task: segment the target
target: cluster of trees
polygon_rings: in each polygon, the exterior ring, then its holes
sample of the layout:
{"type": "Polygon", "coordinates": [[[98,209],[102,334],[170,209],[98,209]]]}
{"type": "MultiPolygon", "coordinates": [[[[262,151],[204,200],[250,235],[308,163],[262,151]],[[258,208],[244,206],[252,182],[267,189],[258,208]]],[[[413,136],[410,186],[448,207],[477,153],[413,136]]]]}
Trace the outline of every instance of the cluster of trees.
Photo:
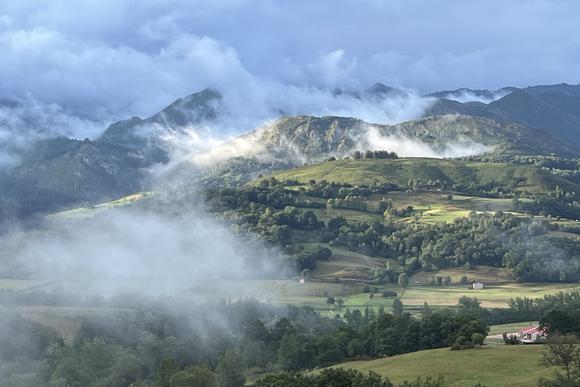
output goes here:
{"type": "Polygon", "coordinates": [[[442,189],[451,188],[452,184],[445,180],[435,179],[436,180],[431,179],[425,180],[427,181],[417,178],[410,178],[407,183],[407,188],[415,191],[426,188],[429,189],[442,189]]]}
{"type": "Polygon", "coordinates": [[[429,285],[434,286],[446,286],[451,285],[452,281],[450,276],[432,276],[430,279],[429,285]]]}
{"type": "MultiPolygon", "coordinates": [[[[549,231],[556,230],[558,226],[548,221],[518,217],[498,211],[495,215],[471,213],[468,217],[456,219],[450,223],[427,225],[409,222],[396,222],[392,216],[413,213],[413,207],[397,211],[389,200],[379,201],[379,211],[384,210],[386,216],[384,222],[348,222],[340,216],[329,219],[326,223],[319,220],[312,210],[295,208],[299,193],[285,189],[278,182],[273,188],[247,187],[243,189],[215,191],[208,193],[208,199],[219,216],[233,222],[233,229],[241,233],[250,233],[274,244],[283,245],[291,242],[294,231],[308,231],[320,242],[326,242],[368,255],[398,260],[408,274],[420,269],[427,270],[474,265],[488,265],[513,269],[516,276],[519,280],[545,282],[570,282],[580,279],[580,252],[578,240],[560,237],[548,237],[549,231]]],[[[363,197],[352,197],[347,195],[344,199],[328,199],[329,205],[361,210],[367,207],[363,197]]],[[[313,184],[317,190],[343,190],[336,185],[323,182],[313,184]]],[[[377,282],[392,282],[399,273],[384,272],[382,277],[375,276],[377,282]]],[[[297,265],[300,270],[312,267],[297,265]]],[[[566,195],[555,189],[555,195],[566,195]]]]}
{"type": "Polygon", "coordinates": [[[482,155],[472,156],[462,158],[463,160],[468,161],[490,162],[495,163],[500,162],[524,165],[531,165],[546,169],[552,173],[559,175],[575,183],[580,183],[580,159],[574,158],[566,158],[554,155],[519,155],[501,154],[487,153],[482,155]]]}
{"type": "Polygon", "coordinates": [[[310,308],[274,307],[252,301],[206,305],[195,305],[182,300],[176,300],[168,305],[151,305],[145,309],[102,314],[84,318],[79,331],[71,342],[65,342],[51,329],[15,314],[0,318],[0,386],[50,385],[55,386],[108,386],[173,387],[191,385],[242,386],[249,369],[267,372],[300,370],[326,366],[351,358],[386,356],[461,343],[486,335],[488,326],[477,314],[468,309],[457,311],[449,310],[427,313],[420,320],[400,311],[396,313],[348,311],[346,319],[322,317],[310,308]]]}
{"type": "Polygon", "coordinates": [[[318,246],[312,249],[305,249],[302,245],[296,246],[298,247],[288,246],[285,248],[285,252],[295,259],[297,267],[295,268],[300,272],[311,271],[316,268],[316,262],[320,260],[327,260],[331,258],[332,252],[329,248],[318,246]]]}
{"type": "MultiPolygon", "coordinates": [[[[397,185],[388,183],[381,184],[373,183],[368,186],[354,186],[348,183],[343,183],[329,182],[325,180],[321,180],[317,182],[314,180],[310,180],[306,186],[298,188],[300,189],[298,190],[308,196],[323,198],[327,199],[332,198],[339,199],[343,199],[348,196],[367,196],[375,193],[384,194],[390,191],[401,190],[397,185]]],[[[290,186],[287,181],[280,183],[284,186],[290,186]]]]}
{"type": "Polygon", "coordinates": [[[389,152],[390,151],[378,151],[366,150],[365,152],[357,151],[353,152],[352,158],[356,160],[367,159],[397,159],[399,158],[398,154],[393,151],[389,152]]]}
{"type": "Polygon", "coordinates": [[[552,193],[543,194],[539,195],[535,195],[534,200],[530,202],[525,202],[521,201],[517,198],[513,198],[512,210],[514,211],[543,216],[548,217],[562,217],[570,219],[580,219],[580,206],[576,205],[575,199],[568,193],[562,198],[557,198],[554,193],[557,191],[552,191],[552,193]]]}
{"type": "Polygon", "coordinates": [[[432,270],[439,268],[475,265],[487,265],[512,268],[519,279],[530,281],[566,282],[575,281],[580,277],[580,259],[577,241],[567,238],[550,238],[544,237],[554,226],[549,223],[525,219],[499,212],[494,215],[472,213],[467,218],[458,218],[454,222],[431,225],[421,225],[413,223],[393,222],[388,219],[383,223],[368,223],[348,224],[340,227],[331,243],[369,255],[398,259],[408,273],[419,269],[432,270]]]}
{"type": "MultiPolygon", "coordinates": [[[[394,387],[395,385],[387,378],[372,372],[365,374],[358,370],[337,368],[339,369],[326,369],[315,375],[307,375],[295,373],[282,373],[269,375],[260,379],[252,385],[256,387],[325,387],[329,386],[360,387],[394,387]]],[[[420,377],[412,381],[406,381],[398,385],[401,387],[442,387],[446,385],[445,379],[441,377],[435,378],[431,377],[421,378],[420,377]]]]}
{"type": "Polygon", "coordinates": [[[326,203],[327,208],[336,209],[348,209],[360,211],[366,211],[368,207],[367,201],[364,197],[360,196],[347,196],[343,199],[339,198],[335,199],[328,199],[327,204],[326,203]]]}

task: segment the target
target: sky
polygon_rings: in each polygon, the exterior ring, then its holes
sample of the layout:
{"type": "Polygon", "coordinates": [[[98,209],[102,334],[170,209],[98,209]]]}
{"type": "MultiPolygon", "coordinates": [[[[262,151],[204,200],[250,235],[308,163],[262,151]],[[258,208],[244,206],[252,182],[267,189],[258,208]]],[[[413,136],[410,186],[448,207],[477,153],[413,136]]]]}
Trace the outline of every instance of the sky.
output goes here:
{"type": "Polygon", "coordinates": [[[290,1],[234,0],[197,1],[193,0],[19,0],[0,2],[0,98],[23,98],[61,107],[91,119],[107,117],[146,116],[153,114],[174,99],[208,87],[224,90],[235,89],[239,97],[248,92],[264,99],[297,88],[301,90],[342,88],[363,89],[378,81],[389,85],[413,89],[420,93],[461,87],[486,88],[567,82],[580,83],[580,28],[577,22],[580,6],[579,1],[501,0],[472,1],[456,0],[441,1],[417,0],[294,0],[290,1]]]}

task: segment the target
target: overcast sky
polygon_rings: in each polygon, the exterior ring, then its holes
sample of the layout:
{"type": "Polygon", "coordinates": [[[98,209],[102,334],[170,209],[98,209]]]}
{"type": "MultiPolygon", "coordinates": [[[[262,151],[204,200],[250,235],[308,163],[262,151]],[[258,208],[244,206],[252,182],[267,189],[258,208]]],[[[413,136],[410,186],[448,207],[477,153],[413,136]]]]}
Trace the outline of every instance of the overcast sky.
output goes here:
{"type": "Polygon", "coordinates": [[[44,103],[52,103],[93,114],[97,112],[148,115],[174,99],[205,87],[249,89],[257,84],[278,86],[363,88],[376,81],[426,92],[460,87],[483,88],[565,82],[580,83],[580,1],[464,1],[295,0],[281,1],[237,0],[26,0],[0,1],[0,97],[31,97],[44,103]]]}

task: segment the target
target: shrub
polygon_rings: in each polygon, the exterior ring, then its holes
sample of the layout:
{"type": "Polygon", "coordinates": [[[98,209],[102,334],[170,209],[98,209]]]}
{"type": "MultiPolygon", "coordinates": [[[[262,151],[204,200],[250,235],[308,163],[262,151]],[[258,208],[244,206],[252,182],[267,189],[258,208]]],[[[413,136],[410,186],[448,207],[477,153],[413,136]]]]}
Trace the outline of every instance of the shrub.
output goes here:
{"type": "Polygon", "coordinates": [[[475,332],[476,333],[473,333],[471,337],[471,341],[475,344],[479,345],[483,345],[485,338],[485,336],[479,333],[475,332]]]}

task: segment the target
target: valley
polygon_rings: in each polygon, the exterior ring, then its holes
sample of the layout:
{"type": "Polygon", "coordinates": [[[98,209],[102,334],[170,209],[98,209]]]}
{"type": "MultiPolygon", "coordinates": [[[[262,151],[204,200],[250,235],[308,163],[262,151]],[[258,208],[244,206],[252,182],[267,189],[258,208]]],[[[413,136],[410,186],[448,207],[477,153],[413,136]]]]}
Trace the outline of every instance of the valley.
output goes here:
{"type": "MultiPolygon", "coordinates": [[[[25,326],[41,344],[62,340],[54,364],[84,355],[66,353],[98,347],[118,364],[128,355],[150,373],[141,379],[158,379],[166,359],[180,359],[179,372],[205,372],[199,358],[216,372],[228,362],[250,383],[289,375],[286,371],[303,371],[304,377],[318,377],[339,368],[376,372],[396,383],[442,374],[449,386],[480,382],[492,385],[534,385],[539,378],[550,376],[555,369],[527,366],[542,359],[541,346],[505,345],[501,334],[535,322],[543,325],[552,312],[572,313],[580,304],[580,215],[578,145],[518,121],[506,123],[500,116],[436,115],[394,124],[370,124],[352,116],[282,116],[256,129],[174,162],[167,137],[188,135],[188,126],[216,121],[223,96],[209,89],[178,100],[148,119],[133,118],[112,124],[97,140],[44,139],[7,178],[4,213],[29,221],[20,231],[7,230],[0,275],[0,314],[11,324],[6,332],[25,326]],[[383,146],[409,140],[418,154],[400,154],[383,146]],[[501,364],[517,357],[513,367],[497,371],[501,364]],[[208,165],[202,163],[223,153],[227,156],[208,165]],[[147,364],[152,348],[164,348],[147,364]],[[445,157],[459,147],[470,151],[445,157]]],[[[35,367],[44,367],[42,357],[36,357],[35,367]]]]}

